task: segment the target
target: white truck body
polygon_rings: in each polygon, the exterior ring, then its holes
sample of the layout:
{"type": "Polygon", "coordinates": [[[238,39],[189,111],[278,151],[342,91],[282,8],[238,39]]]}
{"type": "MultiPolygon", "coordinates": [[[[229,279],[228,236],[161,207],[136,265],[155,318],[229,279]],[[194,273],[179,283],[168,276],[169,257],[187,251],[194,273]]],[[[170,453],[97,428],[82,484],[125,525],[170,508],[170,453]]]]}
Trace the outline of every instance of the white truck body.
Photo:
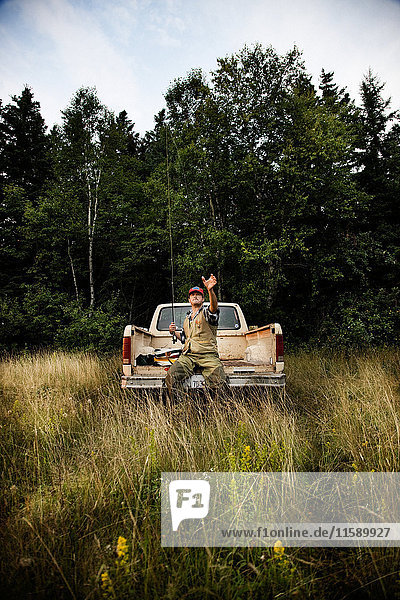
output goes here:
{"type": "MultiPolygon", "coordinates": [[[[219,355],[226,373],[229,387],[255,386],[269,388],[284,388],[285,384],[283,353],[283,339],[281,326],[277,323],[249,329],[239,304],[219,302],[220,316],[217,337],[219,355]]],[[[166,360],[167,364],[145,364],[146,358],[154,356],[159,351],[171,351],[183,348],[179,339],[174,344],[168,330],[169,323],[173,320],[171,303],[157,306],[148,330],[134,325],[127,325],[124,330],[123,351],[123,373],[121,383],[122,388],[145,389],[163,389],[168,365],[168,357],[166,360]]],[[[181,329],[185,315],[191,308],[189,303],[175,303],[174,308],[174,317],[178,331],[181,329]]],[[[204,386],[204,377],[200,374],[194,374],[183,383],[186,388],[200,388],[204,386]]]]}

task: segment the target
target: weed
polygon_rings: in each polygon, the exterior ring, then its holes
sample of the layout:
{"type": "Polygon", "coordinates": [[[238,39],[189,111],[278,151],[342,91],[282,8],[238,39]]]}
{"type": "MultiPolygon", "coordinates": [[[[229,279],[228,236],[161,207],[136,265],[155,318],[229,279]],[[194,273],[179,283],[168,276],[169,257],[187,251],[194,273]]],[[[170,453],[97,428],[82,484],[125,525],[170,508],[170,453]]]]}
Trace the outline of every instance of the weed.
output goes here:
{"type": "Polygon", "coordinates": [[[116,375],[120,358],[102,358],[88,354],[44,353],[11,358],[0,363],[0,391],[1,511],[3,539],[0,549],[0,582],[4,597],[75,598],[211,598],[316,597],[329,599],[345,597],[400,597],[398,549],[351,549],[283,548],[163,549],[160,545],[160,475],[162,471],[352,471],[357,478],[360,471],[400,471],[400,398],[399,393],[400,353],[389,349],[349,356],[324,352],[289,356],[286,369],[288,377],[286,402],[277,401],[262,392],[215,399],[207,396],[202,406],[188,396],[175,406],[165,406],[152,394],[140,398],[120,388],[116,375]]]}

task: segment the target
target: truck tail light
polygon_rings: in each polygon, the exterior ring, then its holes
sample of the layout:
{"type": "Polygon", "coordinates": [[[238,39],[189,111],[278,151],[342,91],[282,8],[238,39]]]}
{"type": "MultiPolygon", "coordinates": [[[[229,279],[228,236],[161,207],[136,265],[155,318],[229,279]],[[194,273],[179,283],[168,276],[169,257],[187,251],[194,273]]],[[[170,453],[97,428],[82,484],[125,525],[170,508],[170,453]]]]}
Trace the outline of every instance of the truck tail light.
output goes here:
{"type": "Polygon", "coordinates": [[[129,364],[131,364],[131,338],[130,336],[128,337],[124,337],[123,340],[123,363],[124,365],[129,364]]]}
{"type": "Polygon", "coordinates": [[[281,334],[277,334],[276,337],[276,361],[281,363],[284,359],[284,354],[283,335],[281,334]]]}

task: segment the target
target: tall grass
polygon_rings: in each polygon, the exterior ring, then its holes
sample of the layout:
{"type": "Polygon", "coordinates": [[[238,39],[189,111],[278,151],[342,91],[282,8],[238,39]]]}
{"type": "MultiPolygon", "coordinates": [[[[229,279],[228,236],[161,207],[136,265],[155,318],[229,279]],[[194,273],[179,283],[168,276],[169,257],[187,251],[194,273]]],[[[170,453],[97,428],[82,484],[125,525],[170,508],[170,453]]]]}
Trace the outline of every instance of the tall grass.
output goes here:
{"type": "Polygon", "coordinates": [[[286,398],[260,393],[237,393],[218,398],[183,396],[173,405],[166,404],[158,395],[140,395],[119,389],[119,358],[101,358],[87,354],[44,353],[5,360],[0,364],[2,484],[2,531],[0,585],[7,597],[64,598],[222,598],[315,597],[326,598],[400,596],[398,549],[289,549],[282,556],[269,549],[165,549],[160,547],[160,472],[165,471],[218,471],[341,470],[346,471],[399,470],[400,395],[399,390],[400,354],[392,349],[349,356],[325,353],[292,355],[286,359],[288,381],[286,398]]]}

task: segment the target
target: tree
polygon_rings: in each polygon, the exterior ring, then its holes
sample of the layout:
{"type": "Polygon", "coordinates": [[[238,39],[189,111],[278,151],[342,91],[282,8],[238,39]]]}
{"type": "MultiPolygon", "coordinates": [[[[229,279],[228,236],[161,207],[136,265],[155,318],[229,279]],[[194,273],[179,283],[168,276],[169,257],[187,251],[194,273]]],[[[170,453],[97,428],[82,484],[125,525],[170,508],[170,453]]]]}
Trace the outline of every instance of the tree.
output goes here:
{"type": "Polygon", "coordinates": [[[350,101],[350,97],[345,88],[339,89],[338,85],[334,83],[333,79],[334,77],[334,72],[326,72],[323,68],[320,77],[320,83],[319,88],[322,94],[321,102],[325,104],[329,104],[332,106],[336,104],[348,104],[350,101]]]}
{"type": "MultiPolygon", "coordinates": [[[[391,98],[384,99],[383,92],[385,85],[370,69],[362,82],[360,88],[362,103],[359,124],[359,142],[360,148],[359,163],[361,171],[359,176],[359,180],[364,190],[374,196],[380,193],[382,187],[385,183],[385,173],[383,155],[383,150],[389,126],[397,117],[397,112],[389,112],[391,98]]],[[[372,209],[371,218],[376,216],[377,211],[372,209]]]]}
{"type": "Polygon", "coordinates": [[[57,164],[57,174],[61,181],[65,183],[71,199],[74,195],[79,199],[86,214],[86,225],[88,249],[88,268],[90,303],[90,307],[94,307],[95,299],[94,246],[100,205],[102,198],[102,185],[107,157],[110,147],[110,131],[114,118],[110,111],[99,101],[95,88],[80,88],[72,99],[70,104],[63,113],[63,126],[59,129],[60,143],[59,154],[57,164]]]}
{"type": "Polygon", "coordinates": [[[360,87],[362,102],[359,121],[359,167],[358,180],[363,190],[369,194],[370,202],[367,220],[364,225],[367,230],[376,232],[378,237],[382,239],[382,244],[386,246],[387,238],[392,236],[392,228],[399,224],[395,217],[398,213],[398,197],[395,191],[396,185],[396,166],[399,153],[398,148],[399,113],[395,111],[390,111],[391,99],[385,99],[383,95],[385,84],[380,82],[379,78],[370,70],[363,80],[360,87]]]}
{"type": "Polygon", "coordinates": [[[37,205],[39,196],[50,178],[51,173],[48,152],[49,147],[45,124],[40,112],[40,104],[36,101],[30,88],[26,86],[20,96],[12,96],[12,102],[4,106],[0,105],[0,285],[2,300],[2,321],[5,331],[11,332],[15,339],[19,334],[17,323],[22,322],[20,317],[25,287],[29,281],[29,273],[32,263],[32,242],[26,235],[24,223],[24,215],[28,204],[37,205]]]}
{"type": "Polygon", "coordinates": [[[45,122],[40,113],[40,104],[34,98],[32,90],[26,86],[20,96],[12,96],[12,103],[0,108],[0,171],[2,186],[7,184],[21,187],[30,199],[36,198],[50,174],[50,163],[48,153],[49,148],[45,122]]]}
{"type": "Polygon", "coordinates": [[[185,274],[195,273],[193,241],[197,234],[202,250],[198,261],[218,273],[220,295],[227,300],[233,292],[240,272],[241,241],[254,236],[254,224],[262,222],[265,202],[274,201],[273,165],[282,143],[282,125],[284,121],[284,98],[305,71],[297,48],[280,58],[271,48],[264,49],[258,43],[252,48],[246,47],[235,55],[218,60],[218,69],[212,74],[211,83],[207,83],[204,75],[198,70],[190,72],[186,79],[176,81],[167,93],[168,123],[178,152],[173,156],[175,191],[184,196],[185,201],[181,203],[183,213],[180,217],[185,224],[182,228],[182,242],[183,252],[178,254],[178,263],[185,274]]]}
{"type": "Polygon", "coordinates": [[[369,70],[360,87],[362,101],[359,120],[359,168],[357,179],[361,187],[369,196],[368,210],[362,226],[373,241],[375,252],[369,267],[368,279],[370,288],[376,298],[393,297],[393,289],[396,290],[394,303],[398,305],[400,298],[398,283],[400,274],[398,264],[400,253],[399,239],[400,235],[399,204],[400,187],[399,182],[399,158],[400,154],[399,115],[398,111],[390,111],[391,99],[383,97],[385,84],[380,82],[379,77],[369,70]]]}

